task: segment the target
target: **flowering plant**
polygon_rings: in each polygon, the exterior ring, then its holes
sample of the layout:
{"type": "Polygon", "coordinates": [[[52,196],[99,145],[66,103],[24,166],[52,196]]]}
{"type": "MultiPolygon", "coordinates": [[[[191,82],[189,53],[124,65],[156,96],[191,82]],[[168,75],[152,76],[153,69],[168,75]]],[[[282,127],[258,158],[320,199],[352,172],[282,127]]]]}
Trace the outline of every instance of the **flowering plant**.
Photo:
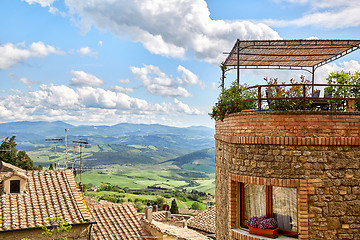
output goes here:
{"type": "Polygon", "coordinates": [[[249,88],[246,84],[242,85],[234,81],[229,88],[224,88],[219,96],[218,101],[212,109],[212,112],[209,114],[212,119],[224,121],[222,120],[229,114],[233,113],[240,112],[245,109],[257,109],[257,101],[239,102],[243,100],[256,99],[257,94],[256,90],[247,89],[249,88]]]}
{"type": "MultiPolygon", "coordinates": [[[[287,87],[283,85],[287,84],[285,82],[279,83],[277,78],[263,78],[269,86],[266,91],[267,91],[270,98],[286,98],[281,100],[270,100],[274,103],[269,105],[269,109],[274,110],[303,110],[303,99],[299,99],[303,97],[303,88],[301,84],[306,84],[306,97],[312,97],[311,90],[310,81],[305,79],[305,76],[301,76],[299,82],[295,81],[294,79],[290,79],[290,83],[293,86],[287,87]],[[296,97],[298,99],[292,99],[296,97]]],[[[306,109],[310,109],[312,101],[306,101],[306,109]]]]}
{"type": "Polygon", "coordinates": [[[249,226],[254,228],[269,229],[273,229],[277,228],[277,221],[273,218],[266,218],[265,216],[257,217],[259,216],[255,216],[250,218],[246,220],[245,219],[245,223],[249,226]]]}

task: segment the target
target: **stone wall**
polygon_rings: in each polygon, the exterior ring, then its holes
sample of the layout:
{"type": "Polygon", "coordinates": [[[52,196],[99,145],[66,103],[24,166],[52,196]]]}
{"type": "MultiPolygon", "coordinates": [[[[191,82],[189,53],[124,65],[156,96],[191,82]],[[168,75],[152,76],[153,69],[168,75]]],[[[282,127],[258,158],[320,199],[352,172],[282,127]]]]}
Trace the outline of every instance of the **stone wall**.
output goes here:
{"type": "MultiPolygon", "coordinates": [[[[8,231],[4,232],[0,232],[0,239],[3,240],[9,239],[14,240],[20,240],[28,238],[28,239],[33,240],[48,240],[50,236],[45,236],[41,234],[45,231],[41,229],[26,229],[24,230],[8,231]]],[[[69,232],[67,233],[63,233],[59,235],[54,235],[53,237],[57,239],[62,239],[62,238],[66,237],[70,240],[71,239],[84,240],[88,240],[90,235],[90,224],[85,224],[81,225],[73,225],[69,232]]]]}
{"type": "Polygon", "coordinates": [[[222,122],[216,122],[216,180],[217,230],[216,234],[219,239],[230,239],[233,235],[231,229],[237,227],[236,222],[238,198],[236,190],[237,182],[247,182],[275,186],[292,186],[297,180],[298,196],[298,209],[300,233],[299,239],[360,239],[360,148],[359,144],[360,124],[360,114],[355,113],[345,114],[302,112],[297,113],[277,112],[255,112],[253,113],[240,113],[231,115],[222,122]]]}

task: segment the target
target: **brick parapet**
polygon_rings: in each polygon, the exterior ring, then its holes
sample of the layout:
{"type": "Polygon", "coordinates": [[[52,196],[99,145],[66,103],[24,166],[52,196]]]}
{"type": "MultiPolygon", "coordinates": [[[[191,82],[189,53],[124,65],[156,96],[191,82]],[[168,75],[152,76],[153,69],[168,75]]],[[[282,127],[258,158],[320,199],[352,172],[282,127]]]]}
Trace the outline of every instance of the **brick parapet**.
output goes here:
{"type": "Polygon", "coordinates": [[[254,137],[246,136],[247,137],[239,136],[229,136],[218,134],[216,134],[215,137],[216,140],[220,140],[224,142],[238,144],[252,144],[275,145],[292,145],[315,146],[359,146],[360,144],[359,138],[353,137],[315,137],[317,136],[311,137],[272,137],[258,136],[254,137]]]}
{"type": "Polygon", "coordinates": [[[359,145],[360,127],[360,113],[356,112],[320,112],[298,111],[294,112],[259,111],[255,112],[244,112],[232,114],[225,118],[224,121],[216,121],[216,137],[227,142],[255,144],[310,145],[359,145]]]}

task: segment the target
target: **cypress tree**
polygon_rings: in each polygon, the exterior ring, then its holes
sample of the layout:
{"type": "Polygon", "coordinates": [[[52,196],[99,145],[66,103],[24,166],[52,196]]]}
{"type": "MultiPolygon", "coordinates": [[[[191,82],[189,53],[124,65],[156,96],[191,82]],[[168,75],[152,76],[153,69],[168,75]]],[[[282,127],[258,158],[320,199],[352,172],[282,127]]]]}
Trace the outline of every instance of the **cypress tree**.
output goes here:
{"type": "Polygon", "coordinates": [[[173,214],[178,214],[179,212],[179,210],[175,199],[174,198],[171,204],[170,212],[173,214]]]}

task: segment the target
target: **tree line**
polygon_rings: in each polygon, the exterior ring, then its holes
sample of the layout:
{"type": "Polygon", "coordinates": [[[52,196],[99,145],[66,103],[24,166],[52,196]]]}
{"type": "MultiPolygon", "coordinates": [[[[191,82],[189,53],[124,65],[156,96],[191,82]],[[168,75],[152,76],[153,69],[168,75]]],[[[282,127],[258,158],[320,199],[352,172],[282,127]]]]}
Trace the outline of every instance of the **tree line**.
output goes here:
{"type": "Polygon", "coordinates": [[[16,149],[17,143],[16,145],[15,140],[16,136],[14,136],[10,137],[4,138],[0,146],[0,160],[6,163],[8,163],[25,170],[42,170],[43,168],[44,167],[40,164],[39,166],[34,166],[34,163],[25,151],[19,151],[16,149]]]}

